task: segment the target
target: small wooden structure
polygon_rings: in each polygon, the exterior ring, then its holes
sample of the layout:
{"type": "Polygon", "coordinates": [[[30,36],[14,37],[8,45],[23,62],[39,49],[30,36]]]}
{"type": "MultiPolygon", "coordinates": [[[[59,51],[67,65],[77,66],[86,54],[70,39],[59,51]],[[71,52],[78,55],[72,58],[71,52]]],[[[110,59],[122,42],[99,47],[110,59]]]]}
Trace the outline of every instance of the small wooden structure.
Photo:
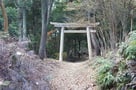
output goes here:
{"type": "Polygon", "coordinates": [[[89,58],[90,60],[92,57],[92,50],[91,43],[90,32],[96,32],[96,30],[91,29],[95,27],[100,24],[98,22],[96,23],[83,24],[75,23],[64,23],[50,22],[50,24],[54,25],[56,27],[61,27],[61,31],[60,42],[60,48],[59,57],[59,61],[62,61],[63,59],[63,55],[64,41],[64,33],[86,33],[87,37],[88,48],[89,58]],[[65,30],[65,28],[85,28],[85,30],[65,30]]]}

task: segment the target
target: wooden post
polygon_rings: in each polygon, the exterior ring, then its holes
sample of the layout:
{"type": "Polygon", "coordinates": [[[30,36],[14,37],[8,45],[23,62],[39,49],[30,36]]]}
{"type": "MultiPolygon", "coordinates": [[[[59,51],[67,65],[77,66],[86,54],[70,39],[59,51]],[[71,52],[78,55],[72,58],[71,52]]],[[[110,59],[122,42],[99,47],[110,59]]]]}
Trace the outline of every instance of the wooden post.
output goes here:
{"type": "Polygon", "coordinates": [[[63,59],[63,53],[64,41],[64,27],[61,27],[61,31],[60,42],[60,50],[59,57],[59,61],[62,61],[63,59]]]}
{"type": "Polygon", "coordinates": [[[87,35],[87,39],[88,47],[89,59],[90,61],[92,57],[92,50],[91,43],[90,32],[89,28],[91,27],[86,27],[87,35]]]}

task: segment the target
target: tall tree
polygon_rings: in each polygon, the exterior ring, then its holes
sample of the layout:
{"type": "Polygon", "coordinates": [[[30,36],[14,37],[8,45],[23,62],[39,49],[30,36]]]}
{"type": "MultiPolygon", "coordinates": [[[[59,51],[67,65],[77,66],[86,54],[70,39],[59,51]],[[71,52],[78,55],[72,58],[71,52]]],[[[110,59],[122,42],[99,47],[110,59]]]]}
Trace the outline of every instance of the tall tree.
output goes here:
{"type": "Polygon", "coordinates": [[[47,34],[49,19],[50,13],[53,2],[53,0],[41,0],[41,7],[42,21],[42,27],[41,38],[39,50],[39,55],[41,59],[47,58],[46,57],[46,46],[47,34]]]}
{"type": "MultiPolygon", "coordinates": [[[[21,7],[18,6],[18,23],[19,35],[19,41],[22,41],[22,35],[23,37],[22,28],[22,11],[21,7]]],[[[19,5],[20,1],[21,0],[18,0],[17,4],[18,3],[19,5]]]]}
{"type": "Polygon", "coordinates": [[[7,32],[8,32],[8,19],[7,14],[5,8],[5,4],[4,6],[3,0],[0,0],[0,5],[2,12],[3,18],[4,16],[4,31],[7,32]]]}
{"type": "Polygon", "coordinates": [[[18,21],[19,35],[19,40],[21,41],[26,39],[26,28],[27,30],[26,25],[26,10],[29,9],[32,3],[32,0],[26,1],[28,0],[15,0],[16,4],[15,2],[17,9],[18,7],[18,21]]]}

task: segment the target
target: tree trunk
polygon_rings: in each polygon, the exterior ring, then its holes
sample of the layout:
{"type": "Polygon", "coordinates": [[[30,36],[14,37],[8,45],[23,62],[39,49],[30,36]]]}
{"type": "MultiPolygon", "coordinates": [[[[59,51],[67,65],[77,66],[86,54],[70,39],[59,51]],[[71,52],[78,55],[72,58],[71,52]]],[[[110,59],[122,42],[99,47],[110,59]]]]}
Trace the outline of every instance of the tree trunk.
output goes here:
{"type": "Polygon", "coordinates": [[[100,54],[100,48],[97,41],[96,36],[96,34],[94,33],[92,34],[91,32],[91,36],[92,44],[94,47],[95,51],[95,55],[99,56],[100,54]]]}
{"type": "Polygon", "coordinates": [[[23,40],[23,28],[22,27],[23,23],[22,12],[23,14],[23,9],[20,5],[21,1],[20,0],[16,0],[16,5],[18,12],[17,10],[18,14],[18,24],[19,38],[19,42],[23,40]]]}
{"type": "Polygon", "coordinates": [[[130,31],[134,30],[133,29],[133,10],[131,10],[130,15],[131,15],[130,20],[131,18],[131,25],[130,23],[131,27],[130,25],[130,31]]]}
{"type": "Polygon", "coordinates": [[[48,24],[49,16],[48,17],[49,13],[48,6],[49,0],[41,0],[41,7],[42,13],[41,11],[42,17],[42,29],[41,38],[39,50],[39,55],[41,59],[47,58],[46,57],[46,44],[47,32],[47,28],[48,24]]]}
{"type": "Polygon", "coordinates": [[[26,9],[25,5],[20,4],[23,3],[22,1],[18,0],[15,1],[16,6],[18,9],[18,22],[19,36],[19,41],[27,40],[26,39],[26,9]]]}
{"type": "Polygon", "coordinates": [[[19,41],[22,41],[23,40],[23,36],[22,23],[22,10],[19,6],[18,8],[18,23],[19,35],[19,41]]]}
{"type": "Polygon", "coordinates": [[[26,10],[24,6],[22,11],[23,11],[22,15],[23,14],[22,18],[23,16],[23,40],[26,40],[26,10]]]}
{"type": "Polygon", "coordinates": [[[8,19],[7,14],[5,8],[5,4],[4,6],[3,0],[0,0],[0,5],[2,12],[3,18],[4,16],[4,31],[7,32],[8,32],[8,19]]]}

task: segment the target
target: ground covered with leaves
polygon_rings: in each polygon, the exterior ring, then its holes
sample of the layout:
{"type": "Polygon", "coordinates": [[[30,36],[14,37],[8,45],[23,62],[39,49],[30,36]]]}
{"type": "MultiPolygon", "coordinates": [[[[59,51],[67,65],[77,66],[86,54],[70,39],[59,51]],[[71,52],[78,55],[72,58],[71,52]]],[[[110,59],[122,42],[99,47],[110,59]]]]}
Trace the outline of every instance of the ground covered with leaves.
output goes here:
{"type": "Polygon", "coordinates": [[[0,39],[0,90],[98,90],[98,89],[95,82],[95,72],[90,68],[90,64],[89,61],[75,63],[65,62],[60,62],[56,60],[51,59],[43,60],[45,61],[40,60],[38,56],[33,53],[33,51],[29,51],[27,47],[27,45],[28,41],[20,42],[18,42],[14,39],[10,38],[6,38],[4,39],[0,39]]]}

